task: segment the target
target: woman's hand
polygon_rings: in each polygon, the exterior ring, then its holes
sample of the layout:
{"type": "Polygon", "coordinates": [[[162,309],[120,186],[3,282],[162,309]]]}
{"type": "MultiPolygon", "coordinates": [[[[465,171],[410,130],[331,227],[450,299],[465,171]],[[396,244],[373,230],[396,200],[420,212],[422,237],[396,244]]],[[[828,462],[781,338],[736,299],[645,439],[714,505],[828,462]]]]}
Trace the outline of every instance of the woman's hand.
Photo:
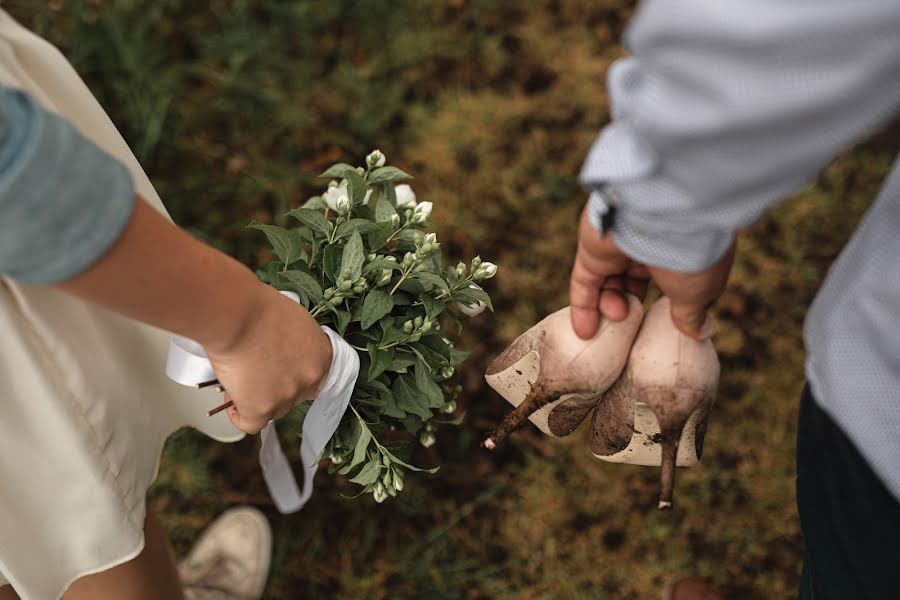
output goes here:
{"type": "Polygon", "coordinates": [[[269,421],[285,415],[298,401],[315,399],[326,379],[332,362],[332,347],[329,339],[305,309],[268,286],[260,282],[257,300],[250,304],[255,307],[240,326],[234,339],[221,348],[206,348],[210,360],[221,384],[227,390],[225,399],[234,402],[227,414],[236,427],[250,434],[258,433],[269,421]]]}

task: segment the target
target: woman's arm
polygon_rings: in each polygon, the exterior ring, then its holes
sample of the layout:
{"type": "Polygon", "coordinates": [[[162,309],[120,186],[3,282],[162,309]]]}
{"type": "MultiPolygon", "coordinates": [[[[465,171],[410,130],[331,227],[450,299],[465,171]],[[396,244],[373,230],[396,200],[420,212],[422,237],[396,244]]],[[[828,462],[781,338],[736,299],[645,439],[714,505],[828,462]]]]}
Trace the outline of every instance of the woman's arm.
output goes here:
{"type": "Polygon", "coordinates": [[[132,318],[198,340],[207,351],[220,381],[236,405],[228,414],[237,427],[255,434],[270,420],[286,413],[299,399],[313,399],[327,377],[332,357],[331,343],[307,311],[260,281],[247,268],[228,256],[195,239],[165,219],[139,198],[130,220],[114,245],[86,270],[57,285],[64,291],[132,318]]]}
{"type": "Polygon", "coordinates": [[[0,274],[31,284],[50,285],[129,317],[195,339],[206,348],[218,376],[235,405],[228,416],[242,430],[255,434],[271,419],[286,413],[297,400],[314,398],[331,368],[331,342],[306,311],[261,282],[240,263],[195,239],[169,222],[135,195],[128,169],[77,132],[66,120],[45,110],[25,93],[0,87],[0,274]]]}

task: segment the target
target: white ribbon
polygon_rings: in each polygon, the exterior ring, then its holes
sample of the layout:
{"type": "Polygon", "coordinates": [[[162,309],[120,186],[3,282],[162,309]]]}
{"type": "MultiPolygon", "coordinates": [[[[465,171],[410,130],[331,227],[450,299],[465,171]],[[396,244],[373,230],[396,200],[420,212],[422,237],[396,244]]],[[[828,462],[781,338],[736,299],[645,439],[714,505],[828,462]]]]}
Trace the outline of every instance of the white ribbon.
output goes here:
{"type": "MultiPolygon", "coordinates": [[[[289,462],[279,441],[274,421],[270,421],[261,432],[262,445],[259,456],[260,466],[270,494],[278,510],[283,514],[295,512],[301,509],[312,495],[314,478],[322,452],[336,430],[348,405],[359,370],[359,358],[354,349],[336,333],[327,327],[321,326],[332,345],[332,362],[326,382],[307,413],[302,427],[301,456],[304,473],[304,485],[301,493],[289,462]]],[[[179,336],[171,338],[165,373],[179,384],[192,386],[215,379],[216,375],[202,346],[193,340],[179,336]]],[[[294,292],[280,292],[298,303],[300,299],[294,292]]]]}

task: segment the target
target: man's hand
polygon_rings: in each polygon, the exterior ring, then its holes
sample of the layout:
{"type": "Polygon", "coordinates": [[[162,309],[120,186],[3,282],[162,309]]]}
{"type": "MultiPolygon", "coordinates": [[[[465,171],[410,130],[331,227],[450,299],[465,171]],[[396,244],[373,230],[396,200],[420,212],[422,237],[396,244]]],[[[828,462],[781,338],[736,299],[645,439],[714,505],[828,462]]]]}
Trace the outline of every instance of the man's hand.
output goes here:
{"type": "Polygon", "coordinates": [[[652,278],[664,295],[670,298],[673,323],[680,331],[695,339],[707,339],[714,333],[714,324],[706,311],[723,291],[733,262],[734,244],[716,263],[706,270],[698,273],[680,273],[656,267],[648,267],[632,260],[616,246],[612,235],[603,236],[590,224],[585,210],[580,221],[578,247],[570,284],[570,301],[573,327],[577,335],[585,340],[592,337],[597,330],[601,314],[614,321],[619,321],[627,317],[628,305],[621,291],[627,291],[643,299],[647,290],[648,282],[652,278]]]}
{"type": "Polygon", "coordinates": [[[570,282],[570,303],[573,328],[580,338],[589,339],[597,332],[601,314],[614,321],[620,321],[626,318],[628,313],[628,303],[623,294],[623,290],[643,299],[646,294],[650,276],[646,267],[633,261],[619,250],[609,235],[603,236],[589,223],[586,208],[582,213],[579,229],[577,251],[570,282]]]}

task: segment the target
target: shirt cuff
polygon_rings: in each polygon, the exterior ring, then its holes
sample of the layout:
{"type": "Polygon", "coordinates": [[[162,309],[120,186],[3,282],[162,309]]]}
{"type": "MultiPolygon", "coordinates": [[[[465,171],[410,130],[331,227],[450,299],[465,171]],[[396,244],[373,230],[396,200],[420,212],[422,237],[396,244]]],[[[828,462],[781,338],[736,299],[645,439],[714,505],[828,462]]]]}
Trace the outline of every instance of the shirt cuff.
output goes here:
{"type": "Polygon", "coordinates": [[[34,284],[55,284],[73,277],[95,263],[119,238],[130,218],[135,202],[133,183],[127,168],[77,131],[63,118],[45,110],[26,94],[3,89],[0,93],[0,116],[5,128],[0,143],[0,273],[17,280],[34,284]]]}

